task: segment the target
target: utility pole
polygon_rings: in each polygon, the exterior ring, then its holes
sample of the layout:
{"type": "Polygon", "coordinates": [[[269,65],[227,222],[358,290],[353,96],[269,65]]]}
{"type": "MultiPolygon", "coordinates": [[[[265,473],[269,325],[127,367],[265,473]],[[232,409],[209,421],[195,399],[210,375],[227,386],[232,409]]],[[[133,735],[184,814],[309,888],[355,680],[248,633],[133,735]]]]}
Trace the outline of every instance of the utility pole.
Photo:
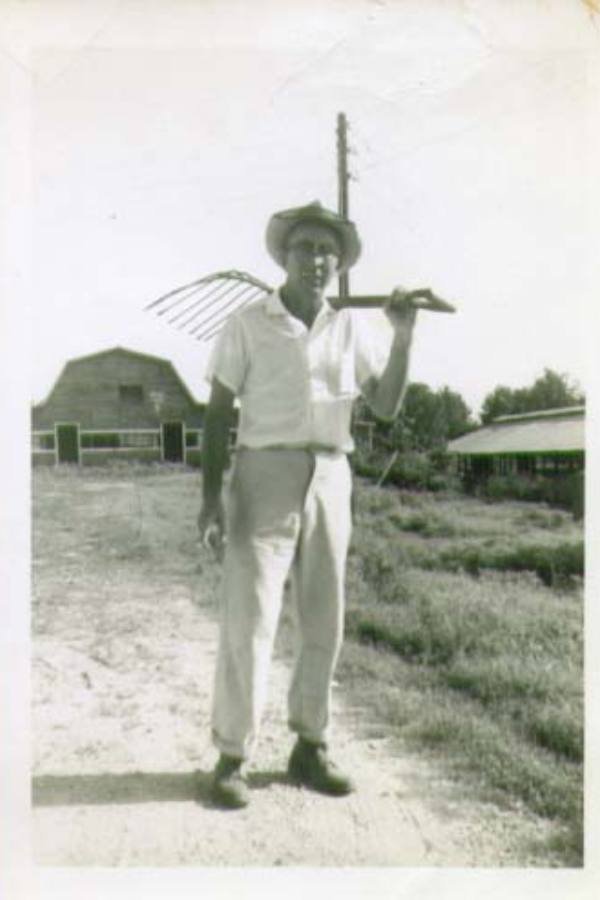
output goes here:
{"type": "MultiPolygon", "coordinates": [[[[348,186],[350,178],[347,165],[347,123],[345,113],[338,113],[337,120],[337,160],[338,182],[338,213],[343,217],[348,218],[349,207],[348,202],[348,186]]],[[[349,277],[347,272],[339,274],[339,297],[345,297],[349,296],[349,277]]]]}

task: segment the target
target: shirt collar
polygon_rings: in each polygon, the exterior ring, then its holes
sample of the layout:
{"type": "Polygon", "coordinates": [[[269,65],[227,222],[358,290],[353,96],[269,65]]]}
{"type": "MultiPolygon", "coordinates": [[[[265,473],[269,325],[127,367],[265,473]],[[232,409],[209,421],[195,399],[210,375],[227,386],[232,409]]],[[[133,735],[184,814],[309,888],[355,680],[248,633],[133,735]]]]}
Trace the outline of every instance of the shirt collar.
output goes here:
{"type": "MultiPolygon", "coordinates": [[[[265,301],[265,309],[268,315],[275,316],[288,316],[293,318],[283,303],[280,294],[280,289],[276,289],[267,295],[265,301]]],[[[324,315],[333,314],[335,311],[326,298],[317,315],[318,318],[324,315]]]]}
{"type": "Polygon", "coordinates": [[[272,316],[283,315],[287,315],[289,314],[281,299],[279,289],[276,289],[268,294],[265,299],[265,309],[267,313],[272,316]]]}

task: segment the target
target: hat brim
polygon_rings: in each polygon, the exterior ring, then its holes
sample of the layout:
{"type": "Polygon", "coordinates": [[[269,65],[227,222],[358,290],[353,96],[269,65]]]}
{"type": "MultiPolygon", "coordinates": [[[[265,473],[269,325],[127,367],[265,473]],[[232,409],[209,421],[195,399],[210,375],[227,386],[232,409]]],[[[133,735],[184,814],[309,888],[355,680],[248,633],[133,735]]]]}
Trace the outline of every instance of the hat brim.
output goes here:
{"type": "Polygon", "coordinates": [[[266,243],[269,253],[278,264],[285,268],[287,252],[287,240],[290,233],[297,225],[309,222],[313,222],[331,229],[336,235],[340,243],[341,253],[338,271],[343,272],[352,267],[360,257],[361,245],[354,223],[323,207],[318,204],[311,205],[282,211],[274,214],[268,224],[266,234],[266,243]]]}

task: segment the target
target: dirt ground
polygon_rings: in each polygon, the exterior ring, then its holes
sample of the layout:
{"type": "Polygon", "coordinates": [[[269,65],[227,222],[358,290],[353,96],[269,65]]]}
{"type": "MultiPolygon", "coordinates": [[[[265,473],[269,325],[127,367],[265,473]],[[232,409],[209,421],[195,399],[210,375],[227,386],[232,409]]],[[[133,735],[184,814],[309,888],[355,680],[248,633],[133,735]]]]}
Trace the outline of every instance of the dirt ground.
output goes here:
{"type": "Polygon", "coordinates": [[[336,760],[354,776],[359,790],[349,797],[330,799],[287,784],[284,771],[292,741],[284,722],[289,659],[281,649],[273,663],[270,700],[250,773],[253,798],[249,808],[236,812],[214,809],[209,800],[209,776],[217,755],[209,740],[209,706],[217,637],[216,616],[217,568],[193,552],[192,513],[197,502],[177,474],[156,479],[57,477],[46,473],[36,478],[34,515],[33,680],[33,830],[35,863],[56,866],[542,866],[527,850],[533,839],[543,837],[543,823],[517,811],[508,811],[469,798],[463,789],[425,761],[404,752],[392,735],[375,740],[359,736],[363,710],[352,708],[336,685],[333,742],[336,760]],[[184,537],[170,533],[165,515],[176,492],[187,527],[184,537]]]}

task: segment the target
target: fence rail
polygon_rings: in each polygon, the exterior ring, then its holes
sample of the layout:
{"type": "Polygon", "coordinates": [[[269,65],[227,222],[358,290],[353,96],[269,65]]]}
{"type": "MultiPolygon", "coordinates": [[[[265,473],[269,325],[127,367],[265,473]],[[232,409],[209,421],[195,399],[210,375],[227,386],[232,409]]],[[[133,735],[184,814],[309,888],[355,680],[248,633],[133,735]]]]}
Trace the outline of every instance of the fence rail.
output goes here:
{"type": "MultiPolygon", "coordinates": [[[[141,460],[162,460],[164,450],[163,423],[157,428],[121,428],[101,429],[77,428],[76,457],[84,464],[91,461],[105,461],[112,456],[136,459],[136,455],[141,460]]],[[[57,433],[56,429],[35,429],[30,432],[32,463],[56,464],[60,463],[57,433]]],[[[182,423],[182,450],[183,462],[189,456],[195,463],[202,444],[202,428],[188,428],[182,423]]]]}

